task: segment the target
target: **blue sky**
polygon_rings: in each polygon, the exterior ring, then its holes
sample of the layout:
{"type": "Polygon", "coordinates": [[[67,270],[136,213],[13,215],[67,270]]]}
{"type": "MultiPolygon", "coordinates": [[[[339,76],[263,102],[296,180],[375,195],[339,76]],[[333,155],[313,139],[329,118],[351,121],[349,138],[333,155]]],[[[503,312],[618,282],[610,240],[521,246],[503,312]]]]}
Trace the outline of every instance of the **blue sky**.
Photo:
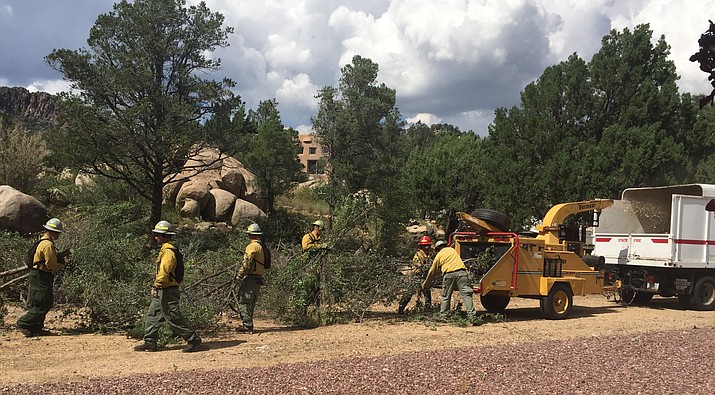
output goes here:
{"type": "MultiPolygon", "coordinates": [[[[408,121],[420,120],[428,124],[444,122],[485,135],[496,108],[519,105],[519,94],[527,84],[538,78],[546,67],[561,62],[574,52],[588,61],[600,47],[601,38],[612,29],[631,28],[641,23],[649,23],[656,39],[663,33],[671,47],[671,58],[676,64],[681,92],[704,93],[711,91],[706,75],[687,59],[697,50],[697,40],[708,27],[708,19],[715,19],[715,1],[691,0],[477,0],[335,0],[329,1],[307,0],[206,0],[209,9],[223,13],[227,24],[235,29],[228,48],[218,50],[212,55],[222,58],[223,67],[214,78],[226,76],[238,82],[235,90],[252,109],[261,101],[276,98],[285,124],[303,131],[310,130],[310,119],[317,111],[316,93],[322,87],[337,84],[341,69],[356,54],[373,59],[380,67],[379,80],[397,91],[399,110],[408,121]]],[[[61,75],[46,64],[42,58],[57,48],[77,49],[85,46],[89,31],[99,14],[112,11],[113,0],[0,0],[0,86],[17,86],[54,93],[68,89],[61,75]]]]}

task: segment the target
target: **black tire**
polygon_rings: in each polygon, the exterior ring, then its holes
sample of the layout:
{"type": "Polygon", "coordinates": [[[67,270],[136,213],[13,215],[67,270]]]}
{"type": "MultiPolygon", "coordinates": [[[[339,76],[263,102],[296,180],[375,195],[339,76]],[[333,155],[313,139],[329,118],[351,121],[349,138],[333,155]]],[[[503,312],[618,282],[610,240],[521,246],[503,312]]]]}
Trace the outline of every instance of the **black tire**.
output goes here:
{"type": "Polygon", "coordinates": [[[571,313],[573,305],[573,293],[569,285],[564,283],[555,283],[547,296],[541,298],[540,303],[540,307],[547,319],[558,320],[567,318],[571,313]]]}
{"type": "Polygon", "coordinates": [[[482,305],[488,312],[493,313],[500,313],[504,311],[508,305],[510,301],[510,296],[495,295],[491,295],[480,295],[480,301],[482,305]]]}
{"type": "Polygon", "coordinates": [[[624,304],[643,305],[648,304],[652,299],[654,295],[653,293],[645,292],[641,292],[631,289],[627,290],[622,290],[622,301],[624,304]]]}
{"type": "Polygon", "coordinates": [[[693,309],[701,311],[710,311],[715,309],[715,278],[708,276],[699,279],[694,286],[692,296],[691,294],[690,300],[693,309]]]}
{"type": "Polygon", "coordinates": [[[510,230],[511,219],[507,215],[497,211],[489,209],[476,209],[471,215],[474,217],[484,221],[497,228],[502,231],[506,231],[510,230]]]}

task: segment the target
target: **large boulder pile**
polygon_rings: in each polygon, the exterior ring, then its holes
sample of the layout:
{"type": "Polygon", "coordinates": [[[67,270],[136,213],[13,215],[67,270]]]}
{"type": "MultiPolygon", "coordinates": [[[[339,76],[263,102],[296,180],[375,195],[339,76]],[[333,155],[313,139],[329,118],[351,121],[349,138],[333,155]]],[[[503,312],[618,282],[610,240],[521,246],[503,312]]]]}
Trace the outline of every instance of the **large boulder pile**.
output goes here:
{"type": "Polygon", "coordinates": [[[209,221],[224,222],[229,222],[233,225],[255,220],[265,216],[265,202],[259,198],[258,191],[254,188],[253,183],[255,176],[234,158],[222,156],[218,150],[210,148],[204,148],[186,162],[181,172],[168,176],[166,181],[169,181],[164,188],[163,193],[164,204],[176,207],[183,217],[198,218],[209,221]]]}
{"type": "Polygon", "coordinates": [[[17,232],[23,234],[27,234],[43,230],[42,226],[49,218],[48,212],[44,205],[32,196],[23,193],[6,184],[0,187],[0,230],[8,230],[17,232]]]}

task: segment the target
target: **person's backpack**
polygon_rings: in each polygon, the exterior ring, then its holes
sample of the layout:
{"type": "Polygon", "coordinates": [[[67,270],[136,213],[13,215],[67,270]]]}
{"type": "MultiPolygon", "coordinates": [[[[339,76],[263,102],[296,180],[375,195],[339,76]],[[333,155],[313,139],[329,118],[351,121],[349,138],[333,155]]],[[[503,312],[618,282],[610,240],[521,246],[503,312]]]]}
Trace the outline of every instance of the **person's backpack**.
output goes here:
{"type": "Polygon", "coordinates": [[[271,254],[270,250],[264,242],[260,241],[259,243],[262,247],[262,249],[264,253],[264,261],[263,265],[265,269],[270,269],[271,267],[271,254]]]}
{"type": "Polygon", "coordinates": [[[177,247],[173,246],[173,247],[168,248],[173,251],[175,255],[177,263],[174,272],[169,275],[178,283],[181,283],[184,278],[185,268],[183,255],[177,247]]]}
{"type": "MultiPolygon", "coordinates": [[[[44,240],[49,240],[47,239],[43,239],[41,238],[33,243],[33,244],[28,250],[25,257],[25,264],[26,264],[28,268],[32,269],[33,268],[35,263],[33,262],[36,251],[38,246],[40,242],[44,240]]],[[[38,262],[38,264],[45,263],[43,262],[38,262]]]]}

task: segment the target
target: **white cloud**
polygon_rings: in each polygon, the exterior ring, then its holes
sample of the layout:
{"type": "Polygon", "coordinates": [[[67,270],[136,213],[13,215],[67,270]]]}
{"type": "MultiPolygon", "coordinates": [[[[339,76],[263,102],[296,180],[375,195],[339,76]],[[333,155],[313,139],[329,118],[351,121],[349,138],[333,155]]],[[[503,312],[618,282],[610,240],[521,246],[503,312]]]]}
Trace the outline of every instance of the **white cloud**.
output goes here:
{"type": "Polygon", "coordinates": [[[410,124],[415,124],[418,122],[428,125],[438,124],[442,122],[441,118],[433,114],[425,113],[420,113],[413,116],[414,117],[409,117],[405,120],[410,124]]]}
{"type": "MultiPolygon", "coordinates": [[[[237,82],[236,91],[252,109],[261,101],[277,98],[285,125],[306,127],[317,110],[315,95],[322,86],[337,85],[341,68],[357,54],[371,59],[379,65],[379,80],[397,91],[398,107],[406,119],[436,119],[485,135],[495,108],[519,105],[519,94],[527,84],[537,79],[546,67],[565,60],[574,52],[588,61],[601,45],[601,38],[613,28],[618,30],[649,22],[656,40],[663,33],[672,48],[672,58],[682,79],[679,83],[681,90],[699,93],[711,90],[706,74],[687,58],[697,50],[697,38],[708,28],[707,19],[715,17],[715,2],[686,0],[453,0],[334,0],[330,1],[308,0],[206,0],[209,9],[225,15],[226,25],[234,28],[236,33],[229,37],[230,47],[218,50],[210,56],[222,57],[223,67],[213,78],[229,77],[237,82]]],[[[89,30],[98,14],[110,10],[115,0],[101,0],[77,3],[72,0],[52,0],[39,9],[28,2],[0,0],[0,53],[14,55],[0,58],[0,83],[56,92],[67,88],[60,76],[43,62],[43,57],[56,48],[74,49],[85,46],[89,30]]],[[[197,4],[200,0],[189,0],[189,4],[197,4]]]]}
{"type": "Polygon", "coordinates": [[[37,80],[26,86],[26,89],[31,92],[38,92],[36,91],[46,92],[52,94],[56,94],[60,92],[70,91],[70,85],[67,81],[61,80],[37,80]]]}
{"type": "Polygon", "coordinates": [[[13,15],[13,8],[12,6],[8,4],[4,4],[0,3],[0,17],[11,16],[13,15]]]}

